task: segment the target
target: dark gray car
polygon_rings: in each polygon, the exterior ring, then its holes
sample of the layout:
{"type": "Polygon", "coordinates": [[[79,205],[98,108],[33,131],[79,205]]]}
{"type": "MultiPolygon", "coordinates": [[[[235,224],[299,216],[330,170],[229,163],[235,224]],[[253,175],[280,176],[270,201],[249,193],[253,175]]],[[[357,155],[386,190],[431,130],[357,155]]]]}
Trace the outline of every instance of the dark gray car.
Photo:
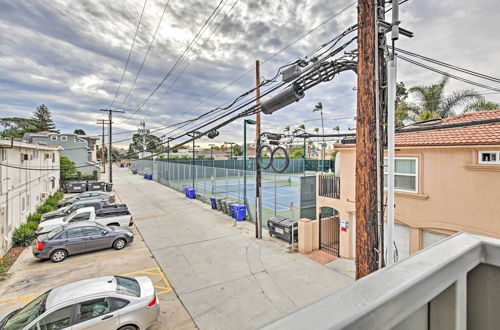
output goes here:
{"type": "Polygon", "coordinates": [[[49,233],[38,236],[33,247],[33,255],[40,259],[50,259],[54,262],[61,262],[69,255],[78,254],[102,249],[113,248],[120,250],[133,241],[134,235],[130,229],[121,227],[109,227],[103,226],[93,221],[81,221],[60,226],[49,233]]]}
{"type": "Polygon", "coordinates": [[[76,202],[77,201],[85,200],[86,199],[90,200],[91,199],[99,199],[105,201],[106,201],[111,204],[115,202],[115,195],[104,192],[92,191],[88,192],[85,192],[75,196],[65,198],[61,200],[57,203],[57,207],[61,207],[70,205],[76,202]]]}

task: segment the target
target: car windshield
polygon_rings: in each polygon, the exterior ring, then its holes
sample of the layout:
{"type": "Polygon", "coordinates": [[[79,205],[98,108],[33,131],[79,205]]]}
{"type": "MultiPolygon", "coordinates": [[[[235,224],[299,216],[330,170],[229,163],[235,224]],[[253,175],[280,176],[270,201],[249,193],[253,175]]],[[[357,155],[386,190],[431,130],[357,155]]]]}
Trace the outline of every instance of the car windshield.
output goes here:
{"type": "Polygon", "coordinates": [[[126,277],[116,276],[115,276],[117,283],[117,287],[116,292],[119,293],[133,296],[140,297],[140,285],[135,279],[126,277]]]}
{"type": "Polygon", "coordinates": [[[70,218],[72,218],[75,214],[76,216],[76,211],[73,212],[65,216],[63,219],[64,222],[68,222],[70,218]]]}
{"type": "Polygon", "coordinates": [[[56,228],[48,233],[47,236],[49,239],[53,238],[53,237],[63,231],[64,227],[62,226],[60,226],[56,228]]]}
{"type": "Polygon", "coordinates": [[[50,291],[48,291],[35,299],[22,308],[18,310],[10,316],[1,329],[10,330],[16,330],[21,329],[27,325],[32,321],[45,312],[45,303],[50,291]]]}

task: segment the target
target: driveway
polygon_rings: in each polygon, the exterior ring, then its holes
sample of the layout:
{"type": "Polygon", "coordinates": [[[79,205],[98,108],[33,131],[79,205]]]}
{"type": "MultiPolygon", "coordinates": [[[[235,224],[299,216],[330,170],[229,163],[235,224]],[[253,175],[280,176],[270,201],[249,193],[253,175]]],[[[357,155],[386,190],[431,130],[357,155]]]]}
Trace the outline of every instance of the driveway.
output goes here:
{"type": "Polygon", "coordinates": [[[152,181],[145,180],[139,175],[132,175],[128,169],[116,169],[115,188],[124,202],[129,206],[135,216],[137,226],[150,250],[197,326],[201,329],[249,329],[258,327],[337,290],[353,282],[352,278],[334,269],[321,265],[298,253],[287,253],[285,243],[266,236],[260,240],[255,239],[253,223],[244,222],[235,224],[231,218],[216,211],[211,210],[209,206],[196,200],[189,200],[176,191],[152,181]]]}
{"type": "Polygon", "coordinates": [[[195,328],[194,324],[175,293],[166,277],[154,259],[136,228],[132,228],[136,236],[133,243],[118,251],[112,249],[72,256],[60,263],[53,263],[49,261],[41,261],[32,256],[31,247],[24,250],[9,271],[8,279],[0,283],[0,316],[23,306],[41,294],[57,286],[83,279],[107,275],[140,276],[148,276],[154,283],[160,302],[161,313],[158,321],[151,329],[157,330],[170,329],[191,329],[195,328]]]}

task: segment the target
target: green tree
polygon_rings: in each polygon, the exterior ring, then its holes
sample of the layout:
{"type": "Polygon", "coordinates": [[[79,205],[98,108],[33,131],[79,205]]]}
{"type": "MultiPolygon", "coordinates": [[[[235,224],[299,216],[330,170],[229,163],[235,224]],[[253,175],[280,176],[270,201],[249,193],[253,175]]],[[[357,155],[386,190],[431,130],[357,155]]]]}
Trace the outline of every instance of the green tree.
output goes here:
{"type": "Polygon", "coordinates": [[[294,146],[289,149],[289,155],[291,159],[302,159],[304,155],[304,153],[303,146],[294,146]]]}
{"type": "Polygon", "coordinates": [[[59,132],[56,130],[56,126],[52,119],[52,115],[48,107],[43,104],[41,105],[40,105],[34,110],[32,119],[36,122],[36,125],[39,131],[48,131],[59,132]]]}
{"type": "Polygon", "coordinates": [[[26,133],[38,132],[37,124],[35,120],[31,119],[16,117],[12,117],[10,118],[0,118],[0,125],[3,126],[3,130],[0,133],[1,136],[8,137],[20,138],[26,133]]]}
{"type": "Polygon", "coordinates": [[[60,156],[60,176],[62,181],[68,180],[73,177],[77,174],[77,169],[75,163],[68,158],[64,156],[60,156]]]}
{"type": "Polygon", "coordinates": [[[234,144],[233,147],[233,156],[242,156],[243,154],[243,150],[241,146],[237,144],[234,144]]]}
{"type": "Polygon", "coordinates": [[[469,104],[465,107],[464,112],[471,112],[487,110],[495,110],[500,109],[500,105],[496,103],[485,100],[479,100],[481,101],[476,101],[469,104]]]}
{"type": "Polygon", "coordinates": [[[414,107],[408,107],[409,117],[414,120],[421,121],[439,118],[446,118],[456,114],[455,110],[459,105],[467,107],[470,104],[485,100],[477,91],[470,89],[457,90],[447,96],[445,94],[445,89],[449,81],[448,77],[444,76],[436,83],[428,85],[415,86],[409,89],[409,92],[417,98],[418,102],[414,107]]]}
{"type": "MultiPolygon", "coordinates": [[[[146,146],[145,151],[150,152],[159,152],[161,146],[159,145],[160,141],[160,138],[154,135],[149,134],[145,136],[146,146]]],[[[143,148],[143,136],[137,133],[133,135],[132,142],[129,146],[129,151],[136,152],[142,152],[143,148]]]]}
{"type": "Polygon", "coordinates": [[[74,134],[81,135],[86,135],[85,131],[82,129],[75,129],[74,132],[74,134]]]}

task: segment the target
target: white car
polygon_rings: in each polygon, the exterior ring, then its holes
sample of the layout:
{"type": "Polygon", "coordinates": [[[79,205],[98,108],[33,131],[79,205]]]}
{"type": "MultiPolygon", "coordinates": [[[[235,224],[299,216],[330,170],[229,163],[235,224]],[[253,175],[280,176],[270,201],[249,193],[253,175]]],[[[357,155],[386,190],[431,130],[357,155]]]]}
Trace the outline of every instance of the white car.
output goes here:
{"type": "Polygon", "coordinates": [[[36,231],[36,236],[47,233],[64,224],[80,221],[94,221],[105,226],[116,226],[125,227],[133,225],[133,218],[128,209],[129,208],[124,207],[104,209],[97,213],[93,207],[87,207],[78,209],[72,213],[62,218],[51,219],[40,223],[36,231]]]}
{"type": "Polygon", "coordinates": [[[130,330],[145,329],[151,326],[157,319],[159,315],[159,301],[156,295],[152,281],[147,277],[143,276],[134,278],[117,276],[105,276],[78,281],[60,286],[49,291],[36,298],[22,308],[12,312],[0,320],[0,329],[11,330],[40,330],[65,329],[78,330],[82,329],[105,330],[130,330]]]}

